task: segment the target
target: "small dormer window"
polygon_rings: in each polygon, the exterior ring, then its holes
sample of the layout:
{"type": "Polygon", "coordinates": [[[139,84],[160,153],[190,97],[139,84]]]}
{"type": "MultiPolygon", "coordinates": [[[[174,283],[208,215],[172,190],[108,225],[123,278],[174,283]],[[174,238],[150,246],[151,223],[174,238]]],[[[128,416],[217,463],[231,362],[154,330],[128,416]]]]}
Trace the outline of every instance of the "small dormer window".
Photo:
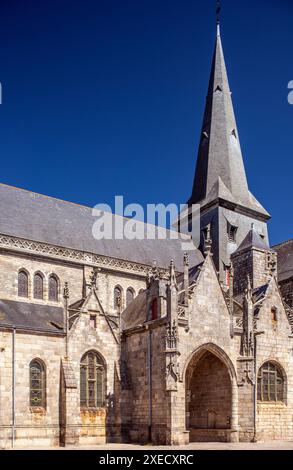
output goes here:
{"type": "Polygon", "coordinates": [[[232,243],[236,243],[236,239],[237,227],[232,225],[228,222],[227,223],[227,227],[228,241],[232,243]]]}
{"type": "Polygon", "coordinates": [[[278,320],[277,309],[276,307],[272,307],[271,310],[271,318],[273,323],[277,323],[278,320]]]}
{"type": "Polygon", "coordinates": [[[90,316],[90,326],[95,329],[96,329],[96,315],[92,314],[90,316]]]}
{"type": "Polygon", "coordinates": [[[211,225],[209,224],[203,228],[202,232],[203,240],[206,241],[210,238],[211,225]]]}

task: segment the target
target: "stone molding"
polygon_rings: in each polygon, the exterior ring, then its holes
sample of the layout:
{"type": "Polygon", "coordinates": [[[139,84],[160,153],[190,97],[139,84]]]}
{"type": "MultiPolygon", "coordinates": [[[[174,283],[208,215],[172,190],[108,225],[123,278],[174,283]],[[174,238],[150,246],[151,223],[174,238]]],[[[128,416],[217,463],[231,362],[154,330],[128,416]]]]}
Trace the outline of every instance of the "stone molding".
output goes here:
{"type": "MultiPolygon", "coordinates": [[[[65,259],[66,261],[102,267],[109,271],[127,272],[144,277],[148,274],[151,268],[150,265],[133,262],[116,258],[109,257],[73,249],[36,241],[0,234],[0,248],[7,250],[12,250],[20,252],[24,252],[36,255],[57,259],[65,259]]],[[[168,272],[167,268],[162,270],[168,272]]]]}

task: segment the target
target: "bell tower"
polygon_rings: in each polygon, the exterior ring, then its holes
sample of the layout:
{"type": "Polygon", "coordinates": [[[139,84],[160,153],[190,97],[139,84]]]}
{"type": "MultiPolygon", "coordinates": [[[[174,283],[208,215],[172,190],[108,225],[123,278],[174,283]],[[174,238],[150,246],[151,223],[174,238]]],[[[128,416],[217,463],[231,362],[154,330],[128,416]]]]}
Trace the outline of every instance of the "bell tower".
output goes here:
{"type": "Polygon", "coordinates": [[[225,62],[220,31],[219,19],[217,19],[217,32],[204,115],[200,138],[197,160],[192,193],[188,202],[189,208],[193,204],[200,204],[200,223],[201,229],[200,250],[204,253],[207,240],[212,246],[213,258],[221,281],[225,284],[228,278],[231,254],[238,248],[249,232],[253,223],[255,230],[266,245],[268,244],[267,222],[270,216],[249,190],[242,154],[225,62]]]}

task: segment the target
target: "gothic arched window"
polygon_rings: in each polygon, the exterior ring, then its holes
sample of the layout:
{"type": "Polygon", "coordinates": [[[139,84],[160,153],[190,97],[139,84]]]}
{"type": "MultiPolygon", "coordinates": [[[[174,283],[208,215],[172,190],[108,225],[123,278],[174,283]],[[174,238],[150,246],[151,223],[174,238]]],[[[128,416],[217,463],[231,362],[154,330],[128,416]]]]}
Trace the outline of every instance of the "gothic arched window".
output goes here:
{"type": "Polygon", "coordinates": [[[54,275],[50,275],[49,279],[48,292],[48,296],[50,301],[58,301],[58,280],[56,276],[54,275]]]}
{"type": "Polygon", "coordinates": [[[43,277],[40,273],[36,273],[34,276],[34,298],[37,299],[43,299],[43,277]]]}
{"type": "Polygon", "coordinates": [[[258,375],[258,383],[257,397],[259,401],[271,401],[275,402],[280,401],[284,401],[285,396],[284,389],[284,377],[282,372],[279,366],[272,362],[265,362],[259,370],[258,375]]]}
{"type": "Polygon", "coordinates": [[[18,274],[18,296],[25,297],[27,298],[28,296],[28,275],[25,270],[21,270],[18,274]]]}
{"type": "Polygon", "coordinates": [[[126,306],[128,306],[134,299],[135,293],[134,295],[134,290],[131,288],[127,288],[126,295],[126,306]]]}
{"type": "Polygon", "coordinates": [[[46,408],[46,380],[45,367],[42,361],[35,359],[31,361],[29,368],[30,368],[30,407],[39,407],[46,408]]]}
{"type": "Polygon", "coordinates": [[[89,351],[82,357],[80,365],[80,403],[81,407],[94,408],[103,407],[105,403],[105,369],[104,362],[98,353],[94,351],[89,351]]]}
{"type": "Polygon", "coordinates": [[[120,309],[122,305],[122,288],[120,286],[116,286],[114,289],[114,308],[116,309],[120,309]]]}

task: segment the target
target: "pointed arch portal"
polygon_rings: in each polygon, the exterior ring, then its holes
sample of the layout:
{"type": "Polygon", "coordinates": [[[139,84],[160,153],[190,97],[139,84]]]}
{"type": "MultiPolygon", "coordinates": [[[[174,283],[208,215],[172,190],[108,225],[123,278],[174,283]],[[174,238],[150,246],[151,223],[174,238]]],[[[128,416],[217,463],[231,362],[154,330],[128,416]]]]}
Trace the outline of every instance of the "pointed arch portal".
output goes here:
{"type": "Polygon", "coordinates": [[[237,387],[232,364],[225,358],[223,354],[212,347],[204,346],[194,353],[187,367],[185,376],[186,404],[186,428],[189,432],[189,441],[223,441],[225,442],[238,440],[237,433],[237,387]]]}

